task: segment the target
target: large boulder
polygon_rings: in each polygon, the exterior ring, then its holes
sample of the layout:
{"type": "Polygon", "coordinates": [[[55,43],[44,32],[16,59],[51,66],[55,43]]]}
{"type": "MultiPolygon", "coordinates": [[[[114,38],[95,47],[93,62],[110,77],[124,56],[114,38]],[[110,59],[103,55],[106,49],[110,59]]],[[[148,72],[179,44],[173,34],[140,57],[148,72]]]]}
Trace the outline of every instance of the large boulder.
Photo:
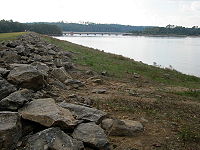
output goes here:
{"type": "Polygon", "coordinates": [[[0,77],[0,100],[6,97],[11,93],[17,90],[15,86],[11,84],[4,79],[0,77]]]}
{"type": "Polygon", "coordinates": [[[54,68],[51,73],[52,73],[53,76],[60,81],[64,83],[67,79],[71,79],[71,77],[66,71],[64,68],[65,67],[60,67],[62,68],[54,68]]]}
{"type": "Polygon", "coordinates": [[[106,130],[109,135],[116,136],[133,136],[137,134],[139,132],[143,131],[144,128],[142,124],[138,121],[127,120],[111,119],[107,118],[102,121],[102,128],[106,130]]]}
{"type": "Polygon", "coordinates": [[[48,71],[50,70],[48,66],[46,64],[39,62],[33,62],[31,65],[35,66],[38,71],[39,71],[46,76],[48,76],[48,71]]]}
{"type": "Polygon", "coordinates": [[[31,95],[32,95],[30,91],[26,89],[22,89],[24,90],[17,91],[13,93],[11,93],[11,94],[0,101],[0,110],[16,110],[20,108],[27,102],[31,99],[31,95]]]}
{"type": "Polygon", "coordinates": [[[28,138],[27,142],[24,148],[22,149],[27,150],[83,150],[84,148],[84,146],[82,142],[75,139],[74,139],[66,134],[58,128],[50,128],[43,131],[37,133],[28,138]]]}
{"type": "Polygon", "coordinates": [[[20,120],[20,116],[15,112],[10,112],[2,111],[4,112],[0,112],[0,149],[3,150],[11,150],[15,149],[20,138],[21,138],[22,128],[20,120]]]}
{"type": "Polygon", "coordinates": [[[23,107],[23,108],[19,110],[19,112],[22,116],[22,118],[36,122],[47,127],[56,126],[63,127],[61,128],[67,129],[72,128],[77,124],[77,120],[75,120],[71,112],[67,109],[65,109],[57,105],[56,104],[53,98],[47,98],[45,99],[38,99],[31,102],[23,107]]]}
{"type": "Polygon", "coordinates": [[[45,74],[44,74],[38,70],[35,66],[29,65],[21,65],[23,66],[16,67],[12,70],[10,72],[8,76],[8,81],[9,81],[20,86],[21,87],[27,88],[31,89],[36,90],[43,88],[46,82],[45,79],[45,74]]]}
{"type": "Polygon", "coordinates": [[[73,112],[76,117],[76,119],[81,120],[89,121],[97,123],[100,123],[98,122],[107,115],[107,113],[100,110],[96,110],[98,109],[83,106],[69,103],[63,102],[58,105],[64,108],[68,109],[73,112]]]}
{"type": "Polygon", "coordinates": [[[72,135],[72,137],[78,140],[82,141],[88,146],[96,149],[103,150],[108,150],[109,148],[109,143],[105,133],[103,129],[94,123],[81,123],[83,124],[79,124],[75,129],[72,135]]]}

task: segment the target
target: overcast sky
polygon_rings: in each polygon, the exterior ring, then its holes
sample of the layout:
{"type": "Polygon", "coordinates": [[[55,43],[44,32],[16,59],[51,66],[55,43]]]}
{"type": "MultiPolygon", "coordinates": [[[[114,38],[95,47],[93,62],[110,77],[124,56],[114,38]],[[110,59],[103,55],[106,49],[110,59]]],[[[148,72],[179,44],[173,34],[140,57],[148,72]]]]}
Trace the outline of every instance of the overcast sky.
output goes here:
{"type": "Polygon", "coordinates": [[[73,22],[86,21],[98,23],[114,23],[134,25],[148,25],[165,26],[168,24],[180,25],[185,26],[192,26],[196,25],[200,26],[200,0],[1,0],[0,19],[11,19],[15,21],[24,22],[49,22],[60,21],[73,22]]]}

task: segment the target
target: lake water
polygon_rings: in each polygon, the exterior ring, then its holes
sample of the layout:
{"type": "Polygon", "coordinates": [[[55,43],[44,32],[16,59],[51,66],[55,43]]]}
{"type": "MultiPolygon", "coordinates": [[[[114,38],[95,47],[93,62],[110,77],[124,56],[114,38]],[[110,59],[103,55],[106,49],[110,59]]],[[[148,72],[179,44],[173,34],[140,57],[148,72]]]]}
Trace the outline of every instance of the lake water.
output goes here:
{"type": "Polygon", "coordinates": [[[155,62],[163,67],[169,67],[170,65],[175,69],[183,73],[198,76],[200,77],[200,38],[186,37],[155,37],[133,36],[116,36],[70,36],[56,37],[56,38],[89,47],[95,48],[100,50],[104,50],[106,52],[123,55],[123,56],[131,58],[137,61],[141,61],[144,63],[152,65],[155,62]]]}

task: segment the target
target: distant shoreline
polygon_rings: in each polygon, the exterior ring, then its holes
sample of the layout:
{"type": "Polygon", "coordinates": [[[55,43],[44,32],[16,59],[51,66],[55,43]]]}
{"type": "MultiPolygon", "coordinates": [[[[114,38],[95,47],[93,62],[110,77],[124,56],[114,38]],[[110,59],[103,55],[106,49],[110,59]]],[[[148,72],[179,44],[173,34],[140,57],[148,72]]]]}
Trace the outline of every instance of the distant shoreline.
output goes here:
{"type": "Polygon", "coordinates": [[[128,35],[124,34],[123,36],[139,36],[152,37],[191,37],[195,38],[196,37],[200,37],[200,35],[195,36],[193,35],[173,35],[175,34],[167,35],[160,35],[146,34],[126,34],[128,35]]]}

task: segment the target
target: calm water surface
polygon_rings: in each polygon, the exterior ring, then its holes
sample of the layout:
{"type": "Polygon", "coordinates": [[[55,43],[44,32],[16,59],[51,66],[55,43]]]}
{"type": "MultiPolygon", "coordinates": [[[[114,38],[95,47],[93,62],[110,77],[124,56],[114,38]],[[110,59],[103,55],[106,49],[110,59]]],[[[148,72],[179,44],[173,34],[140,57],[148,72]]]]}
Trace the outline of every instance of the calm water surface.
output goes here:
{"type": "Polygon", "coordinates": [[[155,62],[163,67],[169,67],[170,65],[175,69],[186,74],[195,75],[200,77],[200,38],[186,37],[154,37],[132,36],[65,36],[61,37],[56,37],[59,39],[66,40],[71,42],[85,46],[94,48],[108,52],[122,55],[147,64],[153,65],[153,62],[155,62]]]}

